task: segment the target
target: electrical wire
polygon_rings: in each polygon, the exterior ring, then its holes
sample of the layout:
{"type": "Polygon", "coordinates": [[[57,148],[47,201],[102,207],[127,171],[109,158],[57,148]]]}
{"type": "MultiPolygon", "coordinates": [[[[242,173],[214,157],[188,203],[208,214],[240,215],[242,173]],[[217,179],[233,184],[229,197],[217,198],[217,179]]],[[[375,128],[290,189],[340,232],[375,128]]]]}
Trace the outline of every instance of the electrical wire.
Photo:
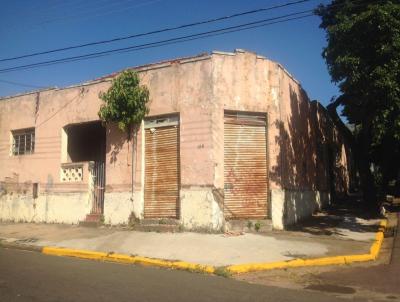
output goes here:
{"type": "Polygon", "coordinates": [[[282,4],[269,7],[261,8],[257,9],[220,17],[205,20],[187,24],[171,27],[164,28],[142,33],[119,37],[111,39],[98,41],[75,45],[44,51],[17,56],[13,57],[0,59],[0,62],[10,61],[25,58],[47,54],[81,48],[91,46],[111,43],[145,36],[161,33],[202,25],[230,19],[251,14],[273,10],[298,4],[308,2],[313,0],[299,0],[297,1],[289,2],[282,4]]]}
{"type": "Polygon", "coordinates": [[[3,83],[10,84],[12,85],[25,87],[30,88],[35,88],[40,89],[44,88],[43,86],[39,86],[28,84],[16,82],[0,79],[0,82],[3,83]]]}
{"type": "Polygon", "coordinates": [[[117,12],[131,10],[131,9],[159,2],[164,0],[156,0],[139,3],[135,0],[119,0],[118,2],[111,0],[99,0],[95,3],[91,2],[76,3],[79,5],[75,7],[67,7],[74,3],[66,2],[60,4],[67,5],[65,8],[60,7],[61,5],[55,9],[62,10],[62,16],[52,16],[48,14],[39,14],[34,9],[30,9],[28,13],[17,16],[20,19],[29,19],[34,20],[45,19],[38,23],[29,24],[14,26],[0,29],[0,32],[4,32],[13,31],[17,29],[21,30],[25,28],[31,29],[33,27],[41,26],[64,20],[75,20],[84,18],[87,19],[112,14],[117,12]],[[67,14],[67,12],[72,10],[80,12],[77,14],[67,14]],[[128,4],[131,2],[137,2],[135,3],[128,4]],[[102,4],[103,1],[107,2],[102,4]]]}
{"type": "MultiPolygon", "coordinates": [[[[197,37],[199,39],[203,37],[208,37],[212,34],[238,31],[244,27],[250,27],[246,29],[255,28],[249,26],[259,25],[271,21],[276,21],[280,19],[286,18],[312,12],[314,10],[307,10],[277,17],[265,19],[261,20],[238,25],[223,28],[179,37],[162,40],[160,41],[142,44],[104,51],[89,53],[81,55],[58,59],[29,64],[21,65],[4,69],[0,69],[0,73],[3,73],[12,71],[29,69],[42,66],[46,66],[56,64],[92,58],[113,54],[113,53],[124,52],[155,47],[165,45],[165,43],[172,44],[171,42],[175,42],[175,44],[184,39],[189,39],[193,40],[197,37]]],[[[278,23],[299,19],[299,17],[295,18],[291,18],[290,20],[282,20],[278,23]]],[[[315,14],[311,14],[307,16],[312,16],[315,14]]],[[[279,22],[275,22],[274,24],[279,22]]]]}

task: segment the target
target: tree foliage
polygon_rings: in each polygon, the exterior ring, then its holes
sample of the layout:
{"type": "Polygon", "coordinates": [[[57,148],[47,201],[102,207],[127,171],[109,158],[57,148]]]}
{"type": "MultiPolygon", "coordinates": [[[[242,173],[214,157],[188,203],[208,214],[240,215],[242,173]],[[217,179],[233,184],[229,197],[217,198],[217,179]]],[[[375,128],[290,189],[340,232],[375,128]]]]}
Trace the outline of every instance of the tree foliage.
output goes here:
{"type": "Polygon", "coordinates": [[[101,120],[105,122],[116,122],[119,128],[124,131],[129,130],[132,125],[139,125],[149,110],[147,105],[149,101],[149,92],[146,86],[140,85],[139,75],[134,70],[126,70],[113,80],[111,86],[106,93],[100,93],[99,97],[105,102],[101,107],[98,114],[101,120]]]}
{"type": "Polygon", "coordinates": [[[361,175],[364,179],[364,186],[371,186],[371,180],[366,180],[372,163],[385,174],[383,178],[389,179],[397,174],[400,167],[400,21],[400,1],[370,0],[353,1],[347,0],[333,0],[331,4],[325,6],[321,5],[316,12],[322,19],[320,27],[326,31],[327,45],[322,55],[326,61],[331,78],[340,87],[341,95],[332,104],[336,108],[341,105],[343,109],[342,113],[350,123],[355,124],[354,142],[361,175]]]}

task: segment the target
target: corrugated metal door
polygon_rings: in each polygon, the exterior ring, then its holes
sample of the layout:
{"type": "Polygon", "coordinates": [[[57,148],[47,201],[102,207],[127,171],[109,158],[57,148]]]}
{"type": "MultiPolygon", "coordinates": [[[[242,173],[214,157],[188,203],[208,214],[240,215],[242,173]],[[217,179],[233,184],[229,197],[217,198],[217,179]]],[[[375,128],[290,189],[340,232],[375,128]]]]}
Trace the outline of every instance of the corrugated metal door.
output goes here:
{"type": "Polygon", "coordinates": [[[266,119],[265,115],[257,115],[233,113],[225,113],[224,138],[224,196],[225,196],[224,209],[225,219],[263,219],[267,217],[267,164],[266,131],[266,119]]]}
{"type": "Polygon", "coordinates": [[[170,125],[154,127],[148,126],[145,130],[145,183],[144,206],[144,218],[179,218],[179,144],[178,125],[170,125]]]}

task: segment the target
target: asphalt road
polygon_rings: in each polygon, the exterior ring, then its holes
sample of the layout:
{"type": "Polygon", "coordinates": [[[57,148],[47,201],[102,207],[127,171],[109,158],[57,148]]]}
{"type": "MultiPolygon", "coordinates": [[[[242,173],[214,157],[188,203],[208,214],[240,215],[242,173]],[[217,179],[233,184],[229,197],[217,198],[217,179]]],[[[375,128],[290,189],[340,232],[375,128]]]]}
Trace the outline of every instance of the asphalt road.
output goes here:
{"type": "Polygon", "coordinates": [[[345,301],[332,296],[328,296],[321,293],[302,290],[292,290],[251,284],[221,277],[204,275],[195,273],[129,265],[116,264],[44,255],[40,253],[0,248],[0,301],[4,302],[21,301],[75,301],[95,302],[108,301],[226,301],[232,302],[237,301],[305,301],[309,302],[318,301],[345,301]]]}

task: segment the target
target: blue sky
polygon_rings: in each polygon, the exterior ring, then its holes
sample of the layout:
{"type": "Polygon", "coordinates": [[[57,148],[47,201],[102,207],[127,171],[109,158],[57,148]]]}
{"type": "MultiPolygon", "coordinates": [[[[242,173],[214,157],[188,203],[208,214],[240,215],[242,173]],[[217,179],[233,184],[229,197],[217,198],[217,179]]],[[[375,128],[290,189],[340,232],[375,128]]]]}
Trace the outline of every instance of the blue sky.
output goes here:
{"type": "MultiPolygon", "coordinates": [[[[48,0],[35,1],[21,0],[7,1],[3,0],[0,16],[0,59],[41,51],[154,30],[228,15],[244,11],[286,3],[294,0],[205,0],[201,1],[165,0],[48,0]]],[[[281,23],[265,27],[171,45],[93,59],[20,71],[0,73],[0,96],[10,95],[35,89],[1,82],[5,81],[40,87],[56,86],[61,87],[89,80],[131,66],[140,65],[177,57],[193,55],[214,50],[229,51],[239,48],[250,50],[279,62],[301,82],[311,99],[319,99],[325,106],[331,97],[338,94],[338,89],[331,81],[321,54],[325,41],[325,33],[318,28],[320,18],[313,17],[289,22],[281,23]]],[[[313,8],[321,3],[327,4],[328,0],[312,0],[308,2],[275,10],[234,18],[227,21],[193,27],[188,29],[142,37],[101,46],[93,46],[69,51],[6,62],[0,62],[0,69],[99,51],[156,41],[274,17],[313,8]]]]}

